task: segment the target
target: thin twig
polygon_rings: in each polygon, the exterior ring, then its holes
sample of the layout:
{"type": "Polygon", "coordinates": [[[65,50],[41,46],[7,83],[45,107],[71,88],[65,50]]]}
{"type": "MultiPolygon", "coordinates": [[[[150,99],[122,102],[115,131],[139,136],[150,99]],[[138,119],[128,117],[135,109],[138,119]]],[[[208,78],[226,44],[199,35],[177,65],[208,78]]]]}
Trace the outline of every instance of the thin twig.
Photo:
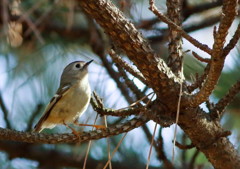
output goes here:
{"type": "Polygon", "coordinates": [[[195,147],[193,144],[187,145],[180,144],[180,143],[176,141],[175,143],[177,147],[183,150],[185,150],[190,149],[195,147]]]}
{"type": "Polygon", "coordinates": [[[146,84],[146,81],[141,72],[140,72],[136,70],[130,65],[126,62],[119,56],[116,53],[112,48],[110,51],[109,49],[109,54],[112,58],[114,62],[118,64],[124,69],[130,73],[135,77],[139,79],[142,83],[146,84]]]}
{"type": "Polygon", "coordinates": [[[211,59],[205,58],[203,58],[196,53],[197,52],[192,51],[193,56],[198,60],[201,62],[210,63],[211,59]]]}
{"type": "Polygon", "coordinates": [[[207,77],[208,73],[210,69],[210,64],[208,64],[205,68],[203,74],[199,77],[197,73],[196,79],[197,80],[186,88],[188,88],[188,92],[190,93],[194,91],[194,90],[198,88],[201,89],[203,83],[207,77]]]}
{"type": "Polygon", "coordinates": [[[234,48],[238,41],[240,37],[240,23],[239,23],[237,28],[231,40],[230,41],[226,46],[223,51],[223,57],[226,57],[233,48],[234,48]]]}
{"type": "Polygon", "coordinates": [[[225,96],[218,101],[218,103],[216,103],[214,108],[213,109],[211,113],[211,117],[218,117],[216,118],[221,119],[222,116],[225,109],[232,101],[239,92],[240,90],[240,81],[237,82],[233,85],[225,96]]]}

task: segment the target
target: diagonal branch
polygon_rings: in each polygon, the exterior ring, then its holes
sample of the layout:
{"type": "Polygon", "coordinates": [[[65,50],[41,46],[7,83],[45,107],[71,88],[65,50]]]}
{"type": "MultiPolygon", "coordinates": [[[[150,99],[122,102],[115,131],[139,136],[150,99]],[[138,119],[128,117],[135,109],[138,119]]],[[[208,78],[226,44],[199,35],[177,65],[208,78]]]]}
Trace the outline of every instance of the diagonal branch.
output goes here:
{"type": "MultiPolygon", "coordinates": [[[[146,96],[143,94],[145,93],[141,92],[141,91],[133,81],[129,79],[127,74],[123,68],[121,67],[119,66],[121,65],[116,64],[117,67],[119,72],[123,78],[125,82],[125,83],[135,96],[135,98],[139,99],[138,100],[146,96]]],[[[144,101],[146,100],[148,99],[144,99],[144,101]]]]}
{"type": "Polygon", "coordinates": [[[109,35],[114,42],[125,52],[130,59],[137,67],[143,75],[148,83],[147,85],[153,88],[156,92],[158,96],[166,97],[166,101],[173,95],[168,91],[171,87],[171,91],[178,90],[181,79],[177,78],[162,59],[160,58],[154,53],[149,44],[142,36],[142,35],[134,26],[134,25],[125,18],[122,13],[111,1],[105,0],[78,0],[79,3],[83,10],[84,10],[93,17],[100,26],[104,29],[105,33],[109,35]],[[159,79],[157,80],[151,80],[153,79],[159,79]]]}
{"type": "Polygon", "coordinates": [[[205,68],[203,74],[199,77],[200,76],[196,75],[196,81],[194,83],[187,87],[188,88],[188,92],[190,93],[194,91],[195,89],[200,88],[201,88],[203,83],[207,77],[210,67],[210,64],[208,64],[205,68]]]}
{"type": "Polygon", "coordinates": [[[120,74],[113,69],[112,64],[106,57],[105,53],[105,49],[103,37],[102,37],[100,32],[98,28],[96,28],[96,23],[95,25],[92,19],[88,17],[89,24],[90,30],[91,28],[90,44],[93,51],[93,52],[97,54],[101,60],[104,66],[110,77],[114,80],[122,94],[127,101],[128,102],[132,103],[135,101],[129,95],[129,91],[125,84],[120,82],[120,78],[121,78],[120,74]]]}
{"type": "Polygon", "coordinates": [[[135,77],[139,79],[142,83],[146,84],[146,81],[142,74],[136,70],[130,65],[126,62],[119,56],[116,54],[114,50],[110,50],[109,53],[115,63],[119,64],[120,66],[130,73],[135,77]]]}
{"type": "Polygon", "coordinates": [[[235,96],[239,93],[240,89],[240,81],[237,82],[237,83],[233,85],[226,95],[220,100],[219,101],[215,106],[212,113],[213,115],[214,116],[219,118],[220,119],[221,119],[221,115],[222,116],[225,109],[229,104],[230,103],[231,103],[235,96]]]}
{"type": "Polygon", "coordinates": [[[223,53],[223,57],[226,57],[233,48],[234,48],[238,41],[240,37],[240,23],[239,23],[237,28],[232,38],[225,48],[224,49],[223,53]]]}

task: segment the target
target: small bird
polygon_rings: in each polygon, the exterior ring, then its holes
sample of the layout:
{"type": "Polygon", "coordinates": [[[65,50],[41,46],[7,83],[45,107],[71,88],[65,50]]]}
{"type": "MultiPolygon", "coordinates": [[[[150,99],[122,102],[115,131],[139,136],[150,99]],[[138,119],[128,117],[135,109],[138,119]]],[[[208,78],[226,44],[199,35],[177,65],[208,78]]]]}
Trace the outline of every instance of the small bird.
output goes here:
{"type": "MultiPolygon", "coordinates": [[[[86,110],[89,104],[91,95],[91,91],[88,79],[88,69],[87,71],[88,65],[94,60],[88,61],[90,62],[76,61],[71,63],[65,67],[61,76],[60,86],[55,95],[47,106],[42,116],[34,128],[34,132],[40,132],[46,128],[52,128],[57,125],[62,124],[72,129],[73,133],[76,134],[76,131],[71,127],[68,124],[76,123],[78,119],[86,110]]],[[[92,126],[97,127],[94,125],[86,125],[87,126],[92,126]]],[[[84,124],[80,124],[81,126],[85,126],[84,124]]]]}

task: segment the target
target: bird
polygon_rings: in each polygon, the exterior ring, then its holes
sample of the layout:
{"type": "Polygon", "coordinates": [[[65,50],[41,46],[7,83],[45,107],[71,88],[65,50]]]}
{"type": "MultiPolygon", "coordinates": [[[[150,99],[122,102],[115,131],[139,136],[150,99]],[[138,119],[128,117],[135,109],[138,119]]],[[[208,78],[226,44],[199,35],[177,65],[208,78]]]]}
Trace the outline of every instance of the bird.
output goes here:
{"type": "MultiPolygon", "coordinates": [[[[91,96],[91,89],[89,84],[88,75],[88,66],[94,60],[91,60],[87,62],[81,61],[76,61],[69,64],[65,67],[62,73],[60,81],[60,85],[56,93],[49,103],[46,107],[44,112],[37,124],[35,126],[33,132],[40,132],[46,128],[53,129],[56,125],[60,125],[62,124],[71,129],[74,134],[78,134],[73,128],[68,125],[71,124],[76,124],[78,119],[86,110],[89,104],[91,96]]],[[[90,126],[102,128],[97,125],[82,124],[78,124],[81,126],[90,126]]]]}

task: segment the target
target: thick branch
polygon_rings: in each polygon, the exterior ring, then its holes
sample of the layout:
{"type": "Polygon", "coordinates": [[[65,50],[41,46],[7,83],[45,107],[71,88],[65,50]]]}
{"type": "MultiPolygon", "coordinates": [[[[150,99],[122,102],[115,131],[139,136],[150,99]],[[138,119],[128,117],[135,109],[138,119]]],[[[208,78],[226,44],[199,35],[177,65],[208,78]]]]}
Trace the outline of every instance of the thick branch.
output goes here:
{"type": "Polygon", "coordinates": [[[159,96],[164,97],[166,102],[168,101],[168,98],[173,97],[169,89],[178,91],[179,85],[181,80],[176,77],[167,66],[165,62],[156,55],[152,50],[149,44],[142,36],[142,34],[135,28],[133,24],[128,21],[119,10],[118,8],[111,3],[111,1],[103,0],[80,0],[78,1],[82,8],[84,10],[92,16],[96,21],[105,31],[111,38],[127,55],[133,62],[141,72],[146,79],[149,86],[154,89],[159,96]],[[159,79],[157,80],[151,80],[153,79],[159,79]]]}
{"type": "Polygon", "coordinates": [[[97,54],[101,60],[104,66],[110,77],[114,80],[118,87],[124,97],[128,102],[133,103],[134,101],[134,99],[129,96],[129,91],[126,85],[127,84],[121,83],[120,78],[121,78],[120,74],[113,69],[112,64],[107,58],[105,51],[104,41],[98,28],[96,28],[96,23],[95,25],[92,19],[88,17],[89,25],[89,26],[91,30],[90,44],[93,51],[93,52],[97,54]]]}
{"type": "Polygon", "coordinates": [[[185,132],[191,140],[193,145],[197,146],[197,149],[204,153],[208,159],[216,169],[236,168],[240,168],[240,157],[237,151],[229,140],[226,136],[230,133],[224,131],[221,127],[218,121],[211,121],[209,115],[204,112],[200,109],[195,108],[191,109],[190,108],[179,116],[179,125],[185,132]]]}

